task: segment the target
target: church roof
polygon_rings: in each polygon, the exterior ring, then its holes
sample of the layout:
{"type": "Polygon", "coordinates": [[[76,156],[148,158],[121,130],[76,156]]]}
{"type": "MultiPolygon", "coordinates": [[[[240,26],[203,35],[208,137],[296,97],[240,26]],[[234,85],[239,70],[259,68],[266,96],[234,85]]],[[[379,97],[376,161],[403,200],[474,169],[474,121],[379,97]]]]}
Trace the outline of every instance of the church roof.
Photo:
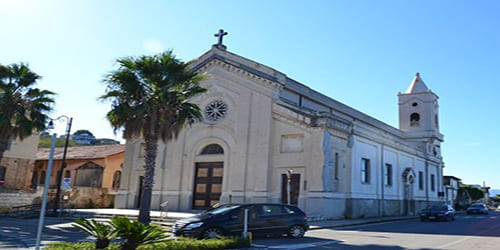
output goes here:
{"type": "Polygon", "coordinates": [[[428,87],[426,86],[424,82],[421,78],[419,73],[417,72],[412,82],[409,87],[405,93],[408,94],[418,93],[427,92],[429,91],[428,87]]]}

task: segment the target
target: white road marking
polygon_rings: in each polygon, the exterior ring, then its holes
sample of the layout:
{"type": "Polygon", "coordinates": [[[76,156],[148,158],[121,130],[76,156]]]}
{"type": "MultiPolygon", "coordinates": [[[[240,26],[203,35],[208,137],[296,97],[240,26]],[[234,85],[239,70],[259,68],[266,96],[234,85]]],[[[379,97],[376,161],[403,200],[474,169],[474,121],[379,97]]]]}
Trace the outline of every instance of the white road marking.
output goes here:
{"type": "Polygon", "coordinates": [[[455,245],[464,241],[477,237],[483,233],[490,231],[499,227],[500,227],[500,224],[497,225],[492,227],[475,233],[469,236],[465,237],[462,238],[456,241],[450,242],[448,243],[437,247],[438,249],[442,249],[450,246],[455,245]]]}
{"type": "Polygon", "coordinates": [[[332,240],[330,241],[326,241],[309,243],[295,244],[290,244],[271,246],[266,247],[269,249],[295,249],[312,248],[325,245],[333,244],[338,242],[340,242],[336,240],[332,240]]]}

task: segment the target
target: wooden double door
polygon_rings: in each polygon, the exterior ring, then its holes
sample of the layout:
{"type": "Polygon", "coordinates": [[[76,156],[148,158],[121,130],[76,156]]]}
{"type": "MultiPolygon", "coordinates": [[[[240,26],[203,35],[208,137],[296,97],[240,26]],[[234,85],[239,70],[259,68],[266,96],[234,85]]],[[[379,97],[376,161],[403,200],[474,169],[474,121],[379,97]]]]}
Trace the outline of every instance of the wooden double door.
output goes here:
{"type": "Polygon", "coordinates": [[[223,162],[208,162],[206,163],[196,163],[195,168],[195,177],[193,193],[193,203],[192,205],[193,209],[207,209],[219,202],[222,191],[223,167],[223,162]]]}

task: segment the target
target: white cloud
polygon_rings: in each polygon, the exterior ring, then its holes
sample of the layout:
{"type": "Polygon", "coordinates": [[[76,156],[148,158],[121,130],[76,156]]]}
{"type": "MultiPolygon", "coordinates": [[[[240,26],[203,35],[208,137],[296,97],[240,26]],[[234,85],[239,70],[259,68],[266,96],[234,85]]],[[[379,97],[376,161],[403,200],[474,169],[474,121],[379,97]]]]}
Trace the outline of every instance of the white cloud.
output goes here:
{"type": "Polygon", "coordinates": [[[472,142],[470,143],[465,143],[464,146],[469,147],[479,147],[481,144],[478,142],[472,142]]]}
{"type": "Polygon", "coordinates": [[[157,53],[163,52],[165,50],[163,45],[160,41],[152,39],[147,39],[149,40],[145,40],[143,44],[144,47],[148,52],[157,53]]]}

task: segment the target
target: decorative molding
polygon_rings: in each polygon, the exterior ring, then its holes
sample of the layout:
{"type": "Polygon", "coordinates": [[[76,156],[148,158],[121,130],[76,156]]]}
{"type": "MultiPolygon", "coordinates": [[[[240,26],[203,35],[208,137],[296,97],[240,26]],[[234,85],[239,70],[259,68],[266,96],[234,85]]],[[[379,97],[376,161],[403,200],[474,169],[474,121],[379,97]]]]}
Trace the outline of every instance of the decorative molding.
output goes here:
{"type": "Polygon", "coordinates": [[[218,66],[227,70],[227,71],[235,73],[241,76],[258,83],[263,86],[278,91],[282,90],[284,88],[283,84],[273,81],[267,79],[263,77],[259,76],[241,68],[228,63],[222,61],[216,58],[209,61],[196,71],[198,73],[206,72],[210,67],[214,66],[218,66]]]}

